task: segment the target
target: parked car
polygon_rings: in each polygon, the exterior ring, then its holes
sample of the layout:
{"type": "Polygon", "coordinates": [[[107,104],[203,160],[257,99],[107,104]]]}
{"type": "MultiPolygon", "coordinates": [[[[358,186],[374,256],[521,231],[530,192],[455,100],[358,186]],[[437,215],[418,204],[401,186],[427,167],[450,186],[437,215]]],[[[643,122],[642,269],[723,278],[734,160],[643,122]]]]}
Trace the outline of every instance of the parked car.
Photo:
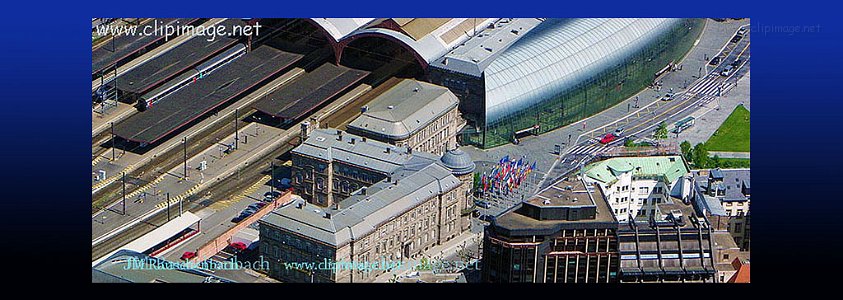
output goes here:
{"type": "Polygon", "coordinates": [[[607,144],[613,141],[618,137],[613,134],[614,133],[607,133],[606,135],[601,138],[599,142],[602,144],[607,144]]]}
{"type": "Polygon", "coordinates": [[[743,36],[738,34],[736,35],[732,38],[730,42],[732,43],[736,43],[740,41],[741,40],[743,36]]]}
{"type": "Polygon", "coordinates": [[[241,211],[241,215],[251,216],[253,214],[258,210],[256,208],[248,207],[241,211]]]}
{"type": "Polygon", "coordinates": [[[235,242],[230,244],[230,246],[234,249],[238,251],[242,251],[246,249],[247,249],[247,245],[245,243],[241,242],[235,242]]]}
{"type": "Polygon", "coordinates": [[[730,64],[732,66],[736,68],[739,67],[742,62],[742,60],[740,59],[738,59],[736,60],[730,64]]]}
{"type": "Polygon", "coordinates": [[[250,206],[247,207],[253,209],[256,211],[263,207],[267,205],[266,203],[262,202],[259,202],[248,205],[250,206]]]}
{"type": "Polygon", "coordinates": [[[186,253],[185,251],[181,257],[182,260],[188,260],[196,257],[197,255],[197,253],[196,252],[188,251],[186,253]]]}
{"type": "Polygon", "coordinates": [[[238,215],[238,216],[231,219],[231,222],[235,223],[239,223],[240,222],[248,216],[241,214],[242,215],[238,215]]]}
{"type": "Polygon", "coordinates": [[[264,194],[264,198],[263,201],[268,202],[274,201],[276,199],[281,196],[281,193],[276,191],[271,191],[273,192],[267,192],[264,194]]]}
{"type": "Polygon", "coordinates": [[[481,216],[480,216],[479,220],[492,223],[491,222],[495,219],[495,216],[491,215],[483,215],[481,216]]]}
{"type": "Polygon", "coordinates": [[[721,59],[718,55],[717,57],[715,57],[708,63],[711,65],[718,65],[720,63],[721,59]]]}
{"type": "Polygon", "coordinates": [[[487,209],[491,207],[491,206],[488,202],[480,200],[473,202],[479,207],[487,209]]]}
{"type": "Polygon", "coordinates": [[[659,100],[666,101],[670,101],[676,98],[674,93],[667,93],[659,100]]]}
{"type": "Polygon", "coordinates": [[[745,27],[743,27],[738,30],[737,34],[742,36],[747,32],[747,28],[745,27]]]}

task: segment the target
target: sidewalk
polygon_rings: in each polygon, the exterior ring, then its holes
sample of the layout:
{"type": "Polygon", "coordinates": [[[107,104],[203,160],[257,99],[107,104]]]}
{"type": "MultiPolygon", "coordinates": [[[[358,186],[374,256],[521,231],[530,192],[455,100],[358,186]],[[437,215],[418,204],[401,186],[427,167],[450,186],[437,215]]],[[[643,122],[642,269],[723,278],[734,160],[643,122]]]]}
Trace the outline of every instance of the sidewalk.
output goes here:
{"type": "MultiPolygon", "coordinates": [[[[478,233],[474,233],[469,230],[462,234],[440,245],[435,246],[431,248],[426,252],[422,254],[422,256],[434,261],[440,261],[457,255],[456,251],[465,243],[467,245],[474,239],[477,241],[482,241],[482,232],[478,233]]],[[[374,282],[388,282],[396,276],[400,276],[407,275],[415,270],[404,268],[400,270],[387,272],[379,275],[375,278],[374,282]]],[[[420,260],[408,260],[405,265],[409,263],[410,266],[416,265],[409,262],[421,261],[420,260]]]]}
{"type": "Polygon", "coordinates": [[[737,105],[742,105],[750,111],[750,86],[751,82],[750,77],[751,70],[740,79],[735,87],[721,97],[719,101],[714,101],[690,114],[696,118],[695,125],[680,133],[678,138],[674,135],[670,135],[670,139],[678,143],[686,140],[693,145],[707,141],[728,117],[737,105]]]}
{"type": "Polygon", "coordinates": [[[721,158],[735,158],[746,159],[750,159],[750,153],[748,152],[730,152],[714,151],[710,151],[708,156],[712,157],[717,156],[721,158]]]}

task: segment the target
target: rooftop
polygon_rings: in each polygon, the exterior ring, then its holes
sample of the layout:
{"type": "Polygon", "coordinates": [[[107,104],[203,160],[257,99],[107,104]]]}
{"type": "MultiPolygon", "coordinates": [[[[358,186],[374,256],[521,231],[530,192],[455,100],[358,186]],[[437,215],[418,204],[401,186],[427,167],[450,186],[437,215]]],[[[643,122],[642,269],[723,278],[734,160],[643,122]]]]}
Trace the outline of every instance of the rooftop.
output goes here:
{"type": "Polygon", "coordinates": [[[326,63],[303,75],[291,84],[287,84],[267,95],[252,105],[256,109],[273,116],[291,120],[298,119],[308,112],[319,106],[361,80],[367,76],[368,72],[335,65],[331,63],[326,63]]]}
{"type": "Polygon", "coordinates": [[[115,135],[131,141],[147,143],[153,143],[220,106],[232,99],[241,95],[301,59],[301,55],[284,52],[267,46],[261,46],[215,71],[200,81],[180,89],[170,95],[164,100],[142,113],[135,114],[115,126],[115,135]]]}
{"type": "Polygon", "coordinates": [[[434,67],[477,77],[481,76],[484,71],[497,57],[528,32],[540,24],[544,20],[536,18],[507,18],[499,20],[482,31],[471,39],[455,48],[443,57],[431,63],[431,66],[434,67]]]}
{"type": "MultiPolygon", "coordinates": [[[[165,38],[165,36],[160,34],[140,35],[135,35],[126,34],[108,37],[108,41],[104,43],[99,47],[92,50],[92,74],[98,74],[105,69],[112,67],[114,63],[133,54],[142,49],[165,38]]],[[[186,18],[182,19],[170,18],[160,18],[158,19],[153,19],[141,25],[137,30],[140,31],[146,28],[163,27],[173,25],[184,25],[191,24],[198,20],[194,18],[186,18]]]]}
{"type": "Polygon", "coordinates": [[[513,233],[520,231],[528,231],[532,234],[537,234],[536,230],[548,234],[559,231],[564,226],[576,226],[580,224],[601,223],[607,226],[617,225],[616,220],[604,197],[602,190],[597,186],[587,184],[581,179],[567,177],[540,191],[536,196],[524,201],[528,204],[541,208],[570,208],[593,207],[597,210],[594,219],[590,218],[575,220],[539,220],[517,212],[523,204],[514,209],[506,212],[495,219],[495,226],[513,233]]]}
{"type": "Polygon", "coordinates": [[[144,93],[181,73],[197,65],[203,61],[221,52],[236,42],[236,40],[228,37],[221,37],[209,42],[206,38],[197,36],[192,38],[170,50],[165,52],[138,66],[126,72],[119,75],[116,81],[112,81],[107,84],[110,86],[115,86],[124,92],[139,93],[144,93]]]}
{"type": "Polygon", "coordinates": [[[371,101],[363,114],[351,122],[347,127],[362,131],[369,132],[392,139],[404,139],[417,132],[458,105],[460,100],[446,88],[436,85],[411,79],[405,79],[399,83],[378,96],[371,101]]]}
{"type": "Polygon", "coordinates": [[[598,182],[605,184],[612,184],[620,174],[632,171],[634,176],[655,176],[662,177],[666,180],[668,184],[671,184],[689,172],[681,156],[650,156],[646,157],[620,157],[608,159],[591,164],[585,167],[585,175],[590,178],[598,182]]]}
{"type": "Polygon", "coordinates": [[[125,250],[121,250],[92,268],[92,282],[107,282],[112,283],[121,282],[144,283],[224,283],[233,281],[200,271],[194,268],[178,268],[183,265],[170,262],[133,251],[125,250]],[[140,262],[143,262],[145,267],[141,267],[140,262]],[[171,269],[167,264],[173,264],[171,269]]]}
{"type": "Polygon", "coordinates": [[[315,129],[302,145],[293,149],[293,153],[325,161],[338,161],[384,173],[392,173],[406,163],[410,161],[413,156],[420,156],[434,161],[439,158],[420,152],[410,155],[406,147],[400,147],[351,134],[335,129],[315,129]]]}
{"type": "Polygon", "coordinates": [[[309,205],[300,199],[295,203],[275,210],[261,219],[262,223],[306,236],[332,246],[341,247],[353,239],[362,237],[376,230],[379,225],[440,194],[456,188],[462,183],[447,169],[437,164],[429,164],[418,169],[402,168],[393,176],[391,181],[384,180],[364,189],[340,202],[337,208],[326,208],[309,205]]]}
{"type": "Polygon", "coordinates": [[[750,169],[712,169],[708,170],[695,170],[693,173],[695,181],[699,183],[701,188],[705,191],[711,188],[725,189],[725,196],[721,196],[715,197],[719,200],[728,202],[731,201],[746,201],[750,199],[749,189],[751,186],[750,173],[750,169]],[[709,182],[709,177],[718,180],[722,180],[722,182],[712,186],[709,182]]]}

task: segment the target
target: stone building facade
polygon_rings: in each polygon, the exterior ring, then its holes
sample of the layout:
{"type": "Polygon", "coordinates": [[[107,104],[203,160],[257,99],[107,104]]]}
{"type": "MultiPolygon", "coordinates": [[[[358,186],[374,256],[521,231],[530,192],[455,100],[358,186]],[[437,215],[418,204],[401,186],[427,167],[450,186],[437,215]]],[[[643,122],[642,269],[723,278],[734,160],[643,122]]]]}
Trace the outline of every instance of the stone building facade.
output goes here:
{"type": "Polygon", "coordinates": [[[407,147],[415,151],[421,151],[441,155],[455,146],[457,133],[465,123],[458,110],[459,100],[453,93],[446,88],[428,83],[409,79],[405,79],[400,82],[375,98],[366,106],[362,107],[362,114],[357,118],[348,124],[348,132],[398,146],[407,147]]]}

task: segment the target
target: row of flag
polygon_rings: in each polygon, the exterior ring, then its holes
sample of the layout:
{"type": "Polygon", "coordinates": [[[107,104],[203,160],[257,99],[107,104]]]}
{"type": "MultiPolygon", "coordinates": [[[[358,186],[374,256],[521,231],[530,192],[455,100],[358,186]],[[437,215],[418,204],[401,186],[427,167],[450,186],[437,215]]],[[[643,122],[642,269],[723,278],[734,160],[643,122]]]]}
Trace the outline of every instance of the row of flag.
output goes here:
{"type": "Polygon", "coordinates": [[[484,172],[481,177],[481,184],[483,193],[490,191],[501,193],[508,193],[515,189],[517,189],[530,173],[537,169],[535,160],[531,165],[526,159],[526,156],[520,157],[518,160],[512,159],[507,155],[501,159],[498,163],[492,167],[488,174],[484,172]]]}

